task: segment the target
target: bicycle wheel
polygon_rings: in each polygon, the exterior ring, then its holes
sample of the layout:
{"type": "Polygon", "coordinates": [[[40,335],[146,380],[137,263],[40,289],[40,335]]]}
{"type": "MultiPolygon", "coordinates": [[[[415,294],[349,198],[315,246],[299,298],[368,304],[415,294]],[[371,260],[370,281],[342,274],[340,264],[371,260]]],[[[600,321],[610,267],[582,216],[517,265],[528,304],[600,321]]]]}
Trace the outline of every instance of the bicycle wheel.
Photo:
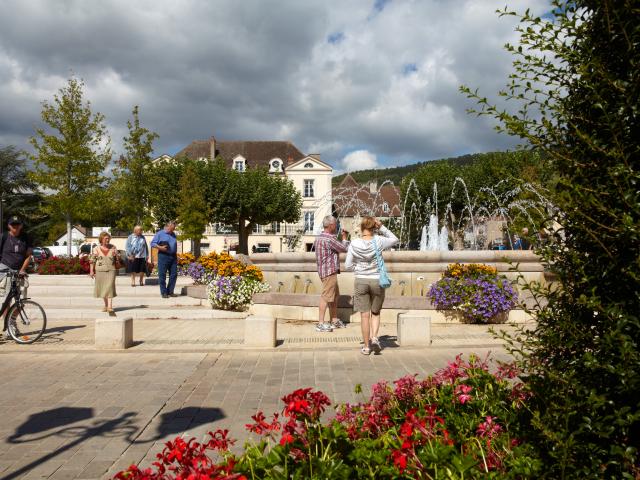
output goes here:
{"type": "Polygon", "coordinates": [[[10,335],[18,344],[31,344],[38,340],[44,332],[46,327],[46,315],[44,309],[37,303],[29,300],[25,300],[18,304],[13,305],[7,314],[9,318],[8,329],[10,335]]]}

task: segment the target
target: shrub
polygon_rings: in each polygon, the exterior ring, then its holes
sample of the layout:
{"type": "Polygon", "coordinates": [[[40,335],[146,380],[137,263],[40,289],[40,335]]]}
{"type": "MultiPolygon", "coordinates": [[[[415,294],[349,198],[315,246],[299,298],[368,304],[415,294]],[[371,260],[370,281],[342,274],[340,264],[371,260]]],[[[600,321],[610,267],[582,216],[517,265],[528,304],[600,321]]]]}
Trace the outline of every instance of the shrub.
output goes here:
{"type": "Polygon", "coordinates": [[[80,274],[88,274],[90,269],[89,259],[86,257],[76,257],[54,256],[39,261],[37,267],[37,273],[43,275],[57,275],[80,274]]]}
{"type": "Polygon", "coordinates": [[[236,456],[227,451],[232,443],[225,429],[210,433],[210,439],[204,444],[179,438],[167,443],[152,468],[143,471],[134,466],[116,476],[121,479],[197,478],[246,479],[322,478],[327,479],[373,478],[382,479],[415,478],[533,478],[540,470],[540,465],[519,429],[518,417],[524,412],[528,394],[514,378],[517,373],[512,364],[501,365],[496,373],[490,373],[486,362],[472,356],[467,363],[459,356],[445,368],[422,381],[408,375],[390,384],[381,382],[373,386],[371,398],[363,403],[338,405],[335,418],[323,421],[320,417],[332,403],[324,393],[307,388],[298,389],[282,398],[284,409],[268,418],[261,412],[256,413],[246,428],[261,439],[256,443],[247,443],[242,454],[236,456]],[[213,454],[222,459],[217,463],[211,460],[213,454]]]}
{"type": "Polygon", "coordinates": [[[449,265],[439,280],[431,286],[428,295],[437,310],[443,311],[454,310],[461,312],[465,320],[471,323],[488,323],[512,309],[516,305],[517,295],[508,280],[503,276],[498,275],[496,268],[481,264],[456,264],[449,265]]]}

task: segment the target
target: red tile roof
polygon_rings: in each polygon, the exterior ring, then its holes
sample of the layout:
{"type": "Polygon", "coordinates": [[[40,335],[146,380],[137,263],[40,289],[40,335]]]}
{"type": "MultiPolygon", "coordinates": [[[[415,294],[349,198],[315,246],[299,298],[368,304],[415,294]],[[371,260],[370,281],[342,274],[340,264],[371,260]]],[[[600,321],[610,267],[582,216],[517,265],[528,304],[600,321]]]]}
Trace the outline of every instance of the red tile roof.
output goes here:
{"type": "Polygon", "coordinates": [[[347,175],[343,180],[338,187],[333,188],[332,193],[334,209],[335,213],[340,217],[353,217],[358,215],[363,216],[370,215],[378,217],[397,217],[401,216],[400,205],[400,189],[391,183],[384,183],[378,188],[376,184],[373,190],[369,184],[360,185],[356,182],[351,175],[347,175]],[[389,207],[388,211],[383,210],[385,204],[389,207]]]}

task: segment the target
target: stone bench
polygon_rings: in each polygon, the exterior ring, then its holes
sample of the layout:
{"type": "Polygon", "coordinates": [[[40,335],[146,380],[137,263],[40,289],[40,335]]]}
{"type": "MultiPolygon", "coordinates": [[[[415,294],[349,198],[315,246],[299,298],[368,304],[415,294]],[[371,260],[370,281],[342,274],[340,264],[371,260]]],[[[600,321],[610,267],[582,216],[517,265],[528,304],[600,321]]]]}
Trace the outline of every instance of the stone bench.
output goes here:
{"type": "Polygon", "coordinates": [[[400,346],[428,346],[432,344],[431,335],[431,318],[428,316],[403,313],[397,315],[397,341],[400,346]]]}
{"type": "Polygon", "coordinates": [[[276,346],[277,338],[277,321],[276,317],[266,316],[250,315],[245,319],[244,340],[244,346],[250,346],[268,348],[273,348],[276,346]]]}
{"type": "Polygon", "coordinates": [[[130,348],[133,344],[133,317],[116,317],[106,316],[95,319],[95,347],[99,349],[116,350],[130,348]]]}

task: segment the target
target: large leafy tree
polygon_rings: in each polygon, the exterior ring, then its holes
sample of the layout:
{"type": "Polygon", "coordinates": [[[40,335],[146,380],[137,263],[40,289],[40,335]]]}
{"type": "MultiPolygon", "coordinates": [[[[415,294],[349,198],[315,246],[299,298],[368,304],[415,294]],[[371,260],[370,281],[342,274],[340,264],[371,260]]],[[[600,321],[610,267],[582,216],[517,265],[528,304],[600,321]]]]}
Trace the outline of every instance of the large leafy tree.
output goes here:
{"type": "Polygon", "coordinates": [[[150,212],[150,190],[153,186],[151,178],[153,143],[159,136],[155,133],[141,126],[139,116],[139,106],[134,106],[132,113],[132,119],[127,121],[128,135],[124,139],[125,154],[121,156],[116,165],[112,189],[119,208],[118,220],[116,224],[118,228],[125,230],[131,229],[134,224],[140,224],[146,229],[151,228],[152,220],[150,212]]]}
{"type": "MultiPolygon", "coordinates": [[[[263,225],[275,222],[295,222],[299,220],[301,215],[302,198],[292,182],[284,177],[271,175],[264,169],[256,168],[241,172],[228,169],[224,170],[224,179],[223,188],[217,198],[213,198],[211,214],[213,221],[229,224],[237,225],[239,238],[239,253],[248,254],[248,237],[255,225],[263,225]]],[[[212,165],[214,174],[221,175],[224,168],[223,162],[219,160],[212,165]]]]}
{"type": "MultiPolygon", "coordinates": [[[[96,194],[99,193],[105,182],[104,172],[111,158],[111,152],[103,115],[99,113],[92,113],[90,103],[83,100],[83,82],[71,77],[66,86],[60,89],[51,102],[43,101],[41,117],[47,128],[37,128],[35,136],[31,137],[30,142],[34,149],[32,157],[35,162],[35,170],[31,178],[44,190],[52,192],[45,197],[46,212],[53,217],[64,220],[69,238],[74,220],[90,219],[92,209],[99,208],[96,204],[96,194]]],[[[71,255],[71,242],[68,242],[68,254],[71,255]]]]}
{"type": "Polygon", "coordinates": [[[190,240],[194,243],[192,250],[197,258],[200,254],[200,242],[204,235],[205,230],[209,220],[209,208],[205,196],[202,177],[198,171],[197,166],[194,162],[185,162],[183,173],[179,183],[180,188],[179,195],[180,201],[177,211],[177,220],[179,224],[180,231],[179,240],[190,240]]]}
{"type": "MultiPolygon", "coordinates": [[[[557,275],[561,288],[544,292],[548,303],[537,312],[536,328],[524,332],[524,344],[519,351],[526,381],[534,394],[529,403],[534,430],[529,440],[537,444],[544,458],[548,478],[638,478],[640,467],[640,348],[640,87],[640,8],[636,0],[554,0],[550,15],[540,19],[529,12],[519,15],[521,44],[507,47],[515,56],[514,71],[502,96],[516,107],[505,111],[474,91],[463,89],[481,105],[477,112],[498,118],[502,130],[517,136],[548,155],[558,179],[556,201],[562,213],[557,219],[563,228],[557,238],[557,244],[541,251],[549,269],[557,275]]],[[[517,15],[505,10],[503,15],[517,15]]]]}

